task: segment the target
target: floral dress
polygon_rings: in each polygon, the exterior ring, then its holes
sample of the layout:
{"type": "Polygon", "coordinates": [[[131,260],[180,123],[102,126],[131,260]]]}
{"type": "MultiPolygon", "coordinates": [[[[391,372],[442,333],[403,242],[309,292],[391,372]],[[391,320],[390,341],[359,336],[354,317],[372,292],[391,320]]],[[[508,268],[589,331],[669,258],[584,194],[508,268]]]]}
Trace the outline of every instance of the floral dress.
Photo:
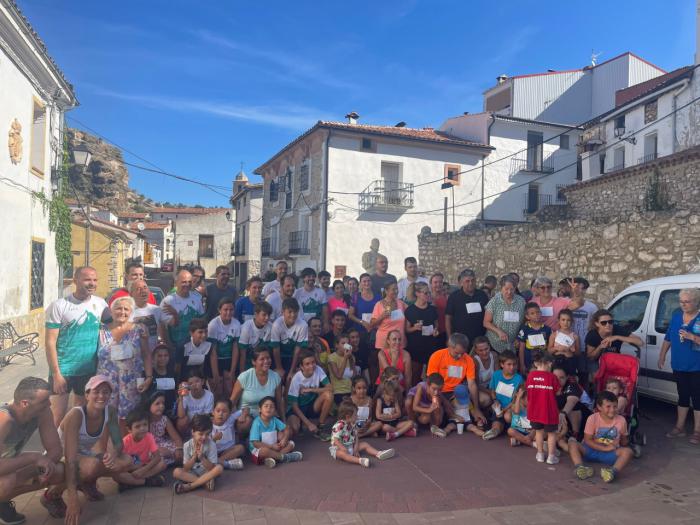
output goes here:
{"type": "Polygon", "coordinates": [[[162,454],[162,458],[166,465],[172,465],[175,461],[175,454],[176,446],[169,436],[167,429],[167,416],[161,416],[161,419],[155,422],[151,421],[149,425],[149,430],[154,437],[156,443],[159,448],[168,450],[170,454],[166,456],[162,454]]]}
{"type": "Polygon", "coordinates": [[[331,445],[329,449],[330,454],[335,460],[338,447],[337,447],[336,443],[343,445],[347,450],[349,454],[353,454],[353,446],[355,442],[355,432],[356,430],[355,425],[348,424],[345,420],[339,420],[332,426],[331,441],[331,445]]]}
{"type": "Polygon", "coordinates": [[[99,333],[99,339],[97,373],[108,376],[113,387],[110,404],[116,408],[120,419],[126,418],[127,414],[140,404],[141,398],[136,382],[137,378],[143,377],[144,367],[141,352],[140,340],[145,334],[143,326],[136,323],[132,329],[126,333],[118,343],[114,340],[108,326],[103,324],[99,333]]]}

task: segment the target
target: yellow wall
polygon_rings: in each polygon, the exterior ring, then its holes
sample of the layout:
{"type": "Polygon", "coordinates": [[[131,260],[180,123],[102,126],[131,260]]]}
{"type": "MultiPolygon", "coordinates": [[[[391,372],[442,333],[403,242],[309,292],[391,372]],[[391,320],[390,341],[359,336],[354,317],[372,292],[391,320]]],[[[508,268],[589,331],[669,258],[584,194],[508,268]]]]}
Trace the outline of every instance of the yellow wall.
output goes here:
{"type": "MultiPolygon", "coordinates": [[[[124,272],[126,253],[126,247],[123,240],[110,237],[98,230],[90,229],[90,256],[89,265],[97,269],[98,281],[96,296],[107,297],[113,289],[122,286],[124,281],[124,272]],[[112,257],[116,255],[116,260],[112,257]]],[[[72,238],[73,268],[84,266],[86,262],[85,255],[85,240],[86,228],[80,225],[72,224],[72,238]]]]}

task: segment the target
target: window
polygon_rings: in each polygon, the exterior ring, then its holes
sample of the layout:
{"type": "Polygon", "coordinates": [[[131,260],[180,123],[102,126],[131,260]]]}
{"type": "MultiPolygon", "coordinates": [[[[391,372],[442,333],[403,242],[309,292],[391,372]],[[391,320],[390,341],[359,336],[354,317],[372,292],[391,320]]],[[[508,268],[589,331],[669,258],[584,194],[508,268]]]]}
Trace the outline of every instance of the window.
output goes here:
{"type": "Polygon", "coordinates": [[[278,200],[278,192],[279,190],[277,182],[273,180],[270,181],[269,192],[269,201],[272,202],[277,202],[278,200]]]}
{"type": "Polygon", "coordinates": [[[362,142],[361,146],[363,150],[371,150],[373,146],[372,145],[372,140],[368,138],[362,138],[362,142]]]}
{"type": "Polygon", "coordinates": [[[570,149],[570,140],[569,142],[570,137],[567,135],[561,135],[560,138],[560,148],[566,150],[570,149]]]}
{"type": "Polygon", "coordinates": [[[540,132],[528,131],[527,136],[527,170],[532,171],[542,171],[543,163],[543,133],[540,132]]]}
{"type": "Polygon", "coordinates": [[[614,126],[616,129],[620,128],[624,129],[626,126],[625,119],[625,115],[622,115],[614,119],[614,126]]]}
{"type": "Polygon", "coordinates": [[[43,307],[44,303],[44,266],[45,246],[44,242],[37,240],[31,240],[31,271],[30,308],[31,310],[43,307]]]}
{"type": "Polygon", "coordinates": [[[576,173],[576,180],[580,180],[579,181],[583,179],[583,168],[582,159],[580,155],[579,154],[577,158],[576,173]]]}
{"type": "Polygon", "coordinates": [[[300,191],[307,191],[309,188],[309,163],[307,158],[300,167],[300,175],[299,179],[300,187],[300,191]]]}
{"type": "Polygon", "coordinates": [[[637,330],[641,325],[643,321],[649,297],[649,291],[643,291],[629,294],[623,297],[609,308],[613,316],[614,324],[630,332],[637,330]]]}
{"type": "Polygon", "coordinates": [[[539,208],[539,184],[530,183],[528,186],[527,201],[526,209],[527,213],[535,213],[539,208]]]}
{"type": "Polygon", "coordinates": [[[605,166],[606,154],[602,152],[599,156],[599,172],[601,175],[605,173],[605,166]]]}
{"type": "Polygon", "coordinates": [[[30,160],[31,170],[36,173],[43,176],[45,168],[46,131],[46,108],[34,99],[33,108],[33,116],[31,132],[31,145],[30,160]]]}
{"type": "Polygon", "coordinates": [[[625,168],[625,148],[623,145],[622,147],[616,148],[613,153],[614,153],[614,162],[613,166],[612,171],[616,171],[625,168]]]}
{"type": "Polygon", "coordinates": [[[214,235],[199,235],[199,242],[198,257],[203,258],[214,258],[214,235]]]}
{"type": "Polygon", "coordinates": [[[657,133],[653,133],[645,136],[644,139],[644,156],[642,160],[643,162],[647,162],[656,159],[658,153],[657,149],[658,145],[658,140],[657,133]]]}
{"type": "Polygon", "coordinates": [[[394,205],[400,205],[402,201],[401,182],[401,163],[381,162],[381,172],[382,184],[377,188],[381,192],[378,196],[379,200],[385,204],[394,205]]]}
{"type": "Polygon", "coordinates": [[[646,124],[657,120],[658,116],[658,108],[657,99],[648,103],[644,107],[644,123],[646,124]]]}
{"type": "Polygon", "coordinates": [[[654,325],[656,332],[665,334],[668,328],[672,314],[679,308],[679,294],[680,290],[676,289],[677,290],[665,290],[661,292],[658,302],[654,325]]]}
{"type": "Polygon", "coordinates": [[[292,207],[292,198],[293,194],[292,190],[293,184],[293,173],[291,168],[287,168],[285,179],[285,186],[284,190],[285,192],[285,210],[290,210],[292,207]]]}
{"type": "Polygon", "coordinates": [[[566,196],[565,191],[566,185],[557,185],[556,188],[556,202],[559,203],[565,203],[566,201],[566,196]]]}
{"type": "Polygon", "coordinates": [[[457,165],[451,165],[447,164],[449,165],[445,165],[444,171],[445,171],[444,179],[444,183],[448,183],[456,186],[460,184],[460,167],[457,165]]]}

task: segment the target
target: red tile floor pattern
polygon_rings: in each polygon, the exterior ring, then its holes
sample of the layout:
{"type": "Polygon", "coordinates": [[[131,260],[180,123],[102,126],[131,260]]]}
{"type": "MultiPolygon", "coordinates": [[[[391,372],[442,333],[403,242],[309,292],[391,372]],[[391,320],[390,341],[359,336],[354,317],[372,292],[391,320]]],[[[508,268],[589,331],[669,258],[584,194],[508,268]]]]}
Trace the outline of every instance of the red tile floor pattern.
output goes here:
{"type": "Polygon", "coordinates": [[[402,438],[389,444],[380,438],[370,440],[376,448],[394,447],[397,452],[395,458],[382,462],[374,460],[371,469],[333,461],[328,452],[328,446],[310,437],[296,438],[297,448],[305,454],[302,463],[279,465],[273,470],[253,465],[246,459],[244,471],[225,472],[214,493],[196,492],[199,496],[234,503],[333,512],[419,513],[566,501],[613,493],[640,483],[664,469],[670,460],[669,447],[663,447],[665,422],[647,430],[648,442],[642,458],[632,462],[614,484],[604,484],[598,475],[584,482],[574,479],[572,462],[563,454],[559,464],[552,466],[535,462],[535,449],[522,446],[510,448],[504,436],[487,443],[471,434],[460,435],[453,434],[446,439],[432,438],[426,429],[416,438],[402,438]]]}

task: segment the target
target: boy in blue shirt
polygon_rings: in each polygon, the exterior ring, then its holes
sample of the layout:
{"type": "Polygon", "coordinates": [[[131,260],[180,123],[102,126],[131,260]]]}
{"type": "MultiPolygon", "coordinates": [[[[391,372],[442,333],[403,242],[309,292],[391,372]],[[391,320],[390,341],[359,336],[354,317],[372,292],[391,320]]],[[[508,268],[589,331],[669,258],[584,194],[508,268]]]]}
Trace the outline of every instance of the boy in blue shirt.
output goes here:
{"type": "Polygon", "coordinates": [[[483,439],[488,440],[495,438],[502,433],[507,423],[511,423],[511,407],[516,393],[519,387],[523,382],[522,376],[516,372],[518,359],[513,351],[509,350],[505,350],[499,355],[500,370],[496,370],[493,374],[489,386],[490,395],[493,401],[491,408],[495,417],[489,430],[484,434],[483,439]]]}
{"type": "Polygon", "coordinates": [[[280,419],[275,416],[276,408],[274,397],[266,396],[259,401],[259,414],[255,419],[252,424],[249,436],[249,448],[254,463],[259,465],[263,464],[269,468],[274,468],[278,462],[284,463],[300,461],[304,458],[301,452],[293,451],[295,444],[289,438],[289,429],[280,419]]]}

